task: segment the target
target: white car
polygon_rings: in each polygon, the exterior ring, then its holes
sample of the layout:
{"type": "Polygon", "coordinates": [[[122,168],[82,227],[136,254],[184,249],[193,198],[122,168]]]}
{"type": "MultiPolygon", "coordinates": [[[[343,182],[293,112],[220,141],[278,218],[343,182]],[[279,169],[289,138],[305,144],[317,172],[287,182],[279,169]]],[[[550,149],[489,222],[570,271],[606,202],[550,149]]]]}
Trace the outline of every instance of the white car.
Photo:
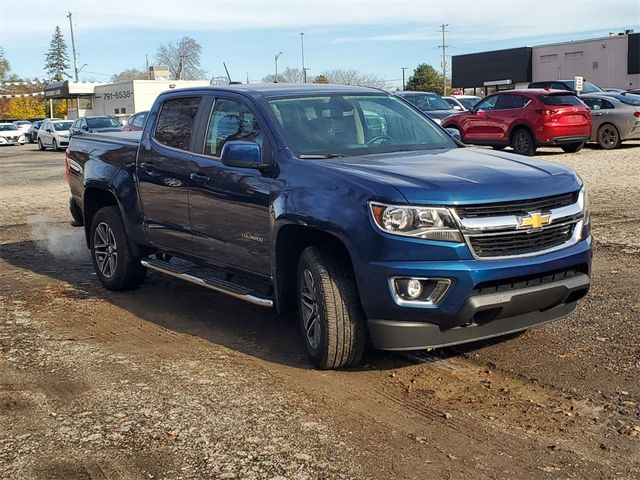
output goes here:
{"type": "Polygon", "coordinates": [[[445,101],[455,109],[461,111],[467,111],[473,106],[481,100],[481,97],[470,95],[452,95],[443,97],[445,101]]]}
{"type": "Polygon", "coordinates": [[[73,122],[74,121],[56,120],[46,120],[41,125],[37,135],[37,142],[40,150],[44,150],[47,148],[51,148],[56,151],[69,145],[69,130],[73,122]]]}
{"type": "Polygon", "coordinates": [[[26,143],[26,138],[22,131],[17,128],[13,123],[0,123],[0,145],[14,145],[18,144],[23,145],[26,143]]]}
{"type": "Polygon", "coordinates": [[[13,123],[25,136],[26,137],[29,130],[31,126],[31,122],[27,121],[14,121],[13,123]]]}

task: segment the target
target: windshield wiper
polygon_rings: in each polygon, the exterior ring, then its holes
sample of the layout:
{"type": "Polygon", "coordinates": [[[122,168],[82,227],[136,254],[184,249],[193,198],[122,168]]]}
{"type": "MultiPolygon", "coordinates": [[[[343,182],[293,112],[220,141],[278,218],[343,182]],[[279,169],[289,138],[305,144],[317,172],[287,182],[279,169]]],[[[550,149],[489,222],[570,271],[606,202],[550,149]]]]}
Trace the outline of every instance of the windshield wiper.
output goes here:
{"type": "Polygon", "coordinates": [[[298,158],[303,159],[328,159],[335,158],[346,157],[346,155],[337,153],[332,153],[328,154],[302,154],[298,156],[298,158]]]}

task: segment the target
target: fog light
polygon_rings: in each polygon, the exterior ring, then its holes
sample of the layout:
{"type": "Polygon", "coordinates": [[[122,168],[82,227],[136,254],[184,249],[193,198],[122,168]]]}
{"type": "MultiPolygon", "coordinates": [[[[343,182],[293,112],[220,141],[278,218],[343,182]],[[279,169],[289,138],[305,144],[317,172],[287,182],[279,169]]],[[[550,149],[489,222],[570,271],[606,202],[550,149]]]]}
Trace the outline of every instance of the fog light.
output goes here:
{"type": "Polygon", "coordinates": [[[446,278],[427,278],[405,277],[394,277],[390,279],[390,287],[393,298],[398,305],[429,306],[437,304],[443,299],[451,284],[451,280],[446,278]]]}
{"type": "Polygon", "coordinates": [[[422,292],[422,284],[420,280],[411,278],[408,282],[406,288],[407,296],[412,299],[418,298],[422,292]]]}

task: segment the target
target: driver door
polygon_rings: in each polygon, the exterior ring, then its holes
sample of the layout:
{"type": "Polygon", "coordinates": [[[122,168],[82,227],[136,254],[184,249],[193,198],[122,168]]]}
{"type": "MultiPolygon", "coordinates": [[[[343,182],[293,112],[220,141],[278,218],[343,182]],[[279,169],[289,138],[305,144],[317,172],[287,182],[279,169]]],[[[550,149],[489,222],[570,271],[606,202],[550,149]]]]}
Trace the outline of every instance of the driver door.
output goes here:
{"type": "Polygon", "coordinates": [[[495,123],[495,119],[493,115],[499,96],[497,93],[486,98],[477,104],[475,108],[475,112],[469,112],[466,116],[461,126],[463,127],[463,137],[465,141],[489,141],[495,137],[498,132],[499,128],[495,123]]]}

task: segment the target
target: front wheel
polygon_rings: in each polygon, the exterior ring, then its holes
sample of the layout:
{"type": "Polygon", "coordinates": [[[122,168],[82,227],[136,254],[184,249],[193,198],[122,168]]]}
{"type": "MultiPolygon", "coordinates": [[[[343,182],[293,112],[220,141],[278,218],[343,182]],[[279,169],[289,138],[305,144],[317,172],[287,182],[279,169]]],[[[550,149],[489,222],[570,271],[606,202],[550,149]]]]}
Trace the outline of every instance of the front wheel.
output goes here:
{"type": "Polygon", "coordinates": [[[621,143],[619,132],[615,126],[610,124],[605,124],[600,127],[598,131],[597,139],[600,146],[604,149],[614,149],[619,147],[621,143]]]}
{"type": "Polygon", "coordinates": [[[45,148],[41,140],[42,139],[38,139],[37,141],[39,150],[44,152],[45,148]]]}
{"type": "Polygon", "coordinates": [[[344,266],[345,261],[327,249],[313,246],[306,248],[301,255],[298,268],[298,298],[300,323],[305,344],[314,363],[321,369],[334,369],[355,365],[361,360],[365,345],[365,320],[351,269],[344,266]]]}
{"type": "Polygon", "coordinates": [[[52,147],[53,151],[59,151],[59,146],[58,148],[57,140],[55,139],[53,139],[52,143],[52,147]]]}
{"type": "Polygon", "coordinates": [[[136,289],[146,277],[146,268],[141,265],[139,259],[132,254],[125,229],[117,207],[110,206],[101,208],[95,215],[92,222],[90,232],[90,243],[93,265],[99,280],[108,290],[121,291],[136,289]]]}
{"type": "Polygon", "coordinates": [[[521,128],[513,134],[511,142],[511,146],[515,153],[528,156],[533,156],[537,148],[535,144],[535,141],[531,133],[527,129],[521,128]]]}
{"type": "Polygon", "coordinates": [[[578,143],[574,143],[561,146],[562,150],[567,153],[575,153],[581,150],[586,142],[576,142],[578,143]]]}

